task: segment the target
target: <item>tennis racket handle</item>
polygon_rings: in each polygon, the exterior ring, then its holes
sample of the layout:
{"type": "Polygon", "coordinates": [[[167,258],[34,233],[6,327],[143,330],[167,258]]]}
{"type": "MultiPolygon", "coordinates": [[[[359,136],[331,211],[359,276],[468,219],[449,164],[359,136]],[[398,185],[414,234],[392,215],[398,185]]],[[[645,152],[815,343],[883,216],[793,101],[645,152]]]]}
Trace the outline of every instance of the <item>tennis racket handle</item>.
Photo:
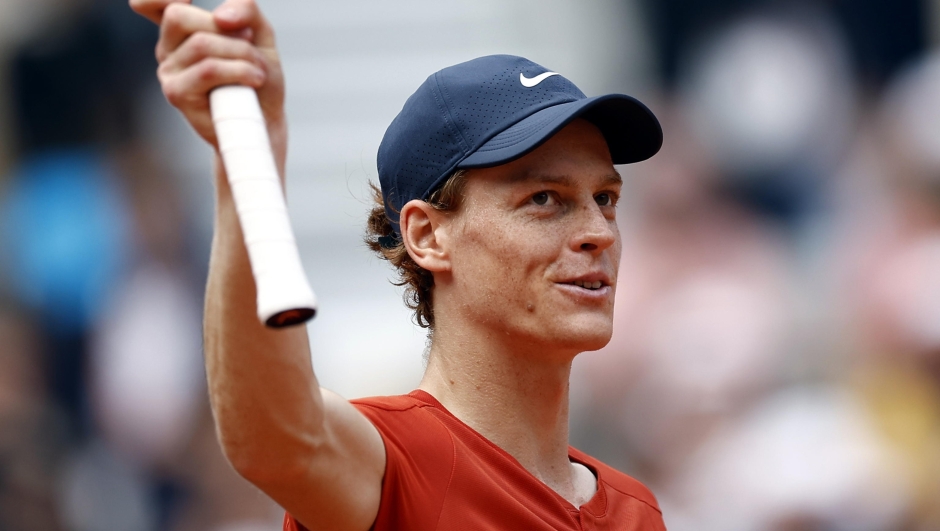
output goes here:
{"type": "Polygon", "coordinates": [[[302,323],[313,317],[316,312],[316,299],[304,272],[289,218],[283,190],[272,152],[263,115],[254,89],[242,86],[222,86],[210,92],[210,107],[220,151],[226,171],[243,234],[256,287],[258,317],[265,325],[276,328],[302,323]]]}

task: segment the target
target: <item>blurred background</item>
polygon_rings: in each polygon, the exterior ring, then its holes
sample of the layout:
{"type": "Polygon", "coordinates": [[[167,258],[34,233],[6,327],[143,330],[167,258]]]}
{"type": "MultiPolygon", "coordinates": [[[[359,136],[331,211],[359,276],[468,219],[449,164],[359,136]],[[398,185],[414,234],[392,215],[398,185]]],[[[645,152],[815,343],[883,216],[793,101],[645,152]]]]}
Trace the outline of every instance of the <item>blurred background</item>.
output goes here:
{"type": "MultiPolygon", "coordinates": [[[[647,483],[657,495],[670,531],[940,530],[940,51],[940,2],[925,0],[460,0],[266,0],[261,3],[277,31],[287,78],[291,135],[287,190],[304,263],[321,301],[321,314],[308,326],[320,383],[348,397],[409,392],[421,376],[426,335],[411,323],[389,268],[361,244],[377,147],[387,125],[428,73],[490,52],[524,55],[571,78],[589,95],[612,91],[634,94],[653,108],[665,127],[665,148],[651,161],[620,168],[627,184],[619,216],[624,242],[614,338],[606,349],[578,357],[572,385],[572,443],[647,483]]],[[[126,531],[279,530],[281,511],[233,473],[219,452],[207,403],[201,355],[201,304],[213,215],[209,151],[163,98],[155,79],[155,28],[132,13],[123,0],[3,0],[0,4],[0,530],[126,531]]]]}

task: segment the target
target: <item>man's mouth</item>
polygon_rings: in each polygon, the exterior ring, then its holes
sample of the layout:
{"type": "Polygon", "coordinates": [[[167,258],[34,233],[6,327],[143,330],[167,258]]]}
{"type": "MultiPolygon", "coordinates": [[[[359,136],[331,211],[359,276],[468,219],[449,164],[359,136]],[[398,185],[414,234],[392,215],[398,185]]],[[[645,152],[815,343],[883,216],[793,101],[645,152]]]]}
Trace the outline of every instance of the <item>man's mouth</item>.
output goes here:
{"type": "Polygon", "coordinates": [[[604,285],[602,281],[592,281],[594,282],[588,281],[576,280],[571,283],[573,284],[586,289],[595,290],[600,288],[604,285]]]}

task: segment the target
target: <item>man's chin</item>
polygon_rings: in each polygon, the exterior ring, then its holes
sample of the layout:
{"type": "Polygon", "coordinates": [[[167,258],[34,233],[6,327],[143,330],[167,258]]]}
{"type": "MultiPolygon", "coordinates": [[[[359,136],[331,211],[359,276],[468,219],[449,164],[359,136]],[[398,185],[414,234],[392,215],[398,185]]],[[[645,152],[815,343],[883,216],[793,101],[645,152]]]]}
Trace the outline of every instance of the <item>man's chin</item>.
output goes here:
{"type": "Polygon", "coordinates": [[[573,318],[561,324],[551,335],[554,339],[554,344],[567,351],[579,352],[599,350],[608,344],[612,336],[612,323],[610,319],[599,319],[592,315],[593,318],[573,318]]]}

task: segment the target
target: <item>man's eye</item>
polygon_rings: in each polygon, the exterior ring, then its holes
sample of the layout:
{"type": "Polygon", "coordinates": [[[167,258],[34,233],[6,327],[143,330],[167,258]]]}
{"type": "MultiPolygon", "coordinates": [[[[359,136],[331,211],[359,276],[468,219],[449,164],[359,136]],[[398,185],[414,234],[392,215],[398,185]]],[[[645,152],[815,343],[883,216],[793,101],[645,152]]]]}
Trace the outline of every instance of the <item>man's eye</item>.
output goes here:
{"type": "Polygon", "coordinates": [[[535,204],[540,205],[546,205],[550,198],[549,194],[546,192],[540,192],[532,195],[532,200],[535,204]]]}
{"type": "Polygon", "coordinates": [[[597,195],[596,194],[595,199],[596,203],[600,206],[611,206],[613,203],[613,197],[608,193],[601,193],[597,195]]]}

